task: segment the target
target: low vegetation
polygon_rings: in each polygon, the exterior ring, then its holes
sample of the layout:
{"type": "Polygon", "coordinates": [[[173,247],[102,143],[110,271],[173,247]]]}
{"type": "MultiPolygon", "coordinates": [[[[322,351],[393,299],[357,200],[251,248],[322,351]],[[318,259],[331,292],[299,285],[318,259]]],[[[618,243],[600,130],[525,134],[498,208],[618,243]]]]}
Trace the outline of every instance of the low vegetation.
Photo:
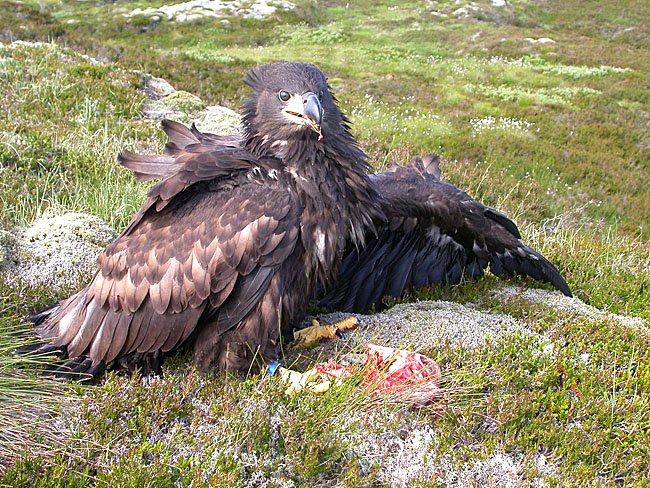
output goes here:
{"type": "Polygon", "coordinates": [[[92,388],[46,383],[34,374],[39,368],[14,355],[23,316],[75,291],[71,286],[56,291],[0,279],[0,480],[9,486],[201,486],[372,486],[479,486],[640,486],[650,483],[650,238],[650,114],[650,7],[643,1],[606,2],[584,1],[369,2],[299,1],[294,8],[263,18],[198,19],[182,23],[125,13],[158,5],[150,0],[117,2],[57,0],[0,2],[0,228],[10,232],[44,215],[73,211],[95,215],[119,231],[141,204],[147,189],[116,164],[116,155],[124,147],[145,152],[161,150],[164,142],[157,124],[143,116],[145,72],[161,78],[211,104],[237,107],[246,94],[242,75],[254,64],[281,59],[314,62],[324,69],[355,132],[377,169],[430,151],[443,155],[443,176],[478,199],[515,218],[527,242],[557,265],[582,303],[639,321],[555,306],[547,293],[537,302],[521,291],[505,296],[496,277],[421,291],[411,298],[451,301],[510,316],[528,330],[492,338],[472,349],[453,343],[432,345],[424,352],[440,362],[450,392],[446,413],[386,405],[349,384],[320,396],[305,393],[288,398],[276,377],[200,376],[184,357],[172,358],[162,379],[110,376],[92,388]]]}

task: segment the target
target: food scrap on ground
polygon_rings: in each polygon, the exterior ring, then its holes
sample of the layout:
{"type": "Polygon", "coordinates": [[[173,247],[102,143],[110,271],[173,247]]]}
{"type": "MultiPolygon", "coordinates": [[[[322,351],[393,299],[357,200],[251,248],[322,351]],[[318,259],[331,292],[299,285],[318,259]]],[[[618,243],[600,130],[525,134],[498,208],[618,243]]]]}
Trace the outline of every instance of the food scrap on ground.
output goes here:
{"type": "Polygon", "coordinates": [[[346,380],[358,376],[362,387],[374,395],[385,397],[390,403],[406,403],[421,407],[437,403],[440,411],[444,411],[444,390],[440,387],[441,373],[439,365],[431,359],[419,353],[382,346],[372,343],[365,343],[366,361],[362,367],[340,364],[332,359],[325,363],[319,363],[303,373],[277,366],[268,368],[270,374],[279,374],[287,386],[285,394],[292,395],[304,390],[315,393],[324,393],[333,385],[340,385],[346,380]]]}

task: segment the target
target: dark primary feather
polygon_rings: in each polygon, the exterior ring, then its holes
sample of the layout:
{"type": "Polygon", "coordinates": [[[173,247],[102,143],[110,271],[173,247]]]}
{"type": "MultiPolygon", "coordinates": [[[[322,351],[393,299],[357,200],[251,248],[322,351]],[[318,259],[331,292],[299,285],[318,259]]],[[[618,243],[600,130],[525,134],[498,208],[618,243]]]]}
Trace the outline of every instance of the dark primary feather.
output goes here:
{"type": "Polygon", "coordinates": [[[245,138],[205,134],[172,121],[162,122],[169,140],[165,155],[138,155],[124,150],[120,162],[141,180],[162,179],[149,192],[147,201],[120,236],[98,257],[98,270],[89,285],[48,312],[38,316],[38,333],[52,342],[44,348],[61,348],[70,360],[56,374],[97,373],[107,366],[159,371],[163,353],[191,345],[198,368],[247,370],[256,358],[264,362],[274,358],[280,331],[299,319],[316,287],[328,285],[335,276],[347,241],[362,243],[366,231],[382,218],[376,191],[367,176],[367,159],[350,134],[345,117],[339,112],[323,74],[315,66],[298,63],[278,63],[255,68],[246,80],[254,91],[244,109],[245,138]],[[311,108],[323,106],[318,134],[299,119],[287,117],[277,92],[281,89],[311,97],[311,108]]]}
{"type": "Polygon", "coordinates": [[[567,296],[571,296],[571,291],[555,267],[546,259],[520,241],[521,236],[515,224],[504,215],[475,201],[465,193],[451,185],[440,181],[439,159],[435,156],[429,156],[423,160],[417,157],[406,166],[395,165],[385,172],[371,177],[381,194],[384,211],[389,220],[387,224],[378,224],[378,235],[369,235],[367,247],[360,249],[350,245],[343,260],[342,270],[337,281],[322,299],[321,304],[335,310],[361,312],[384,307],[384,297],[399,298],[408,290],[432,285],[439,282],[456,283],[464,276],[481,276],[489,264],[491,272],[498,275],[525,275],[551,284],[567,296]]]}

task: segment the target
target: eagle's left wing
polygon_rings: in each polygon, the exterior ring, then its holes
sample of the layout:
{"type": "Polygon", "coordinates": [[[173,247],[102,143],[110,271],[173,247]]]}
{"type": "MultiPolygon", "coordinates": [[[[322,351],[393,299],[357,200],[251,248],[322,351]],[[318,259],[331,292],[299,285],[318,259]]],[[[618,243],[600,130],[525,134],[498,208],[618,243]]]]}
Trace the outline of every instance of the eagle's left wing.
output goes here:
{"type": "Polygon", "coordinates": [[[482,276],[489,263],[491,272],[498,275],[525,275],[541,281],[550,283],[566,295],[571,296],[571,291],[561,275],[551,263],[520,240],[521,236],[515,224],[504,215],[476,201],[460,190],[439,180],[438,157],[432,156],[424,159],[416,158],[406,166],[395,166],[383,173],[372,176],[383,198],[383,209],[389,221],[378,227],[378,234],[367,236],[367,245],[361,250],[349,245],[338,280],[321,301],[322,305],[335,310],[361,312],[384,306],[384,297],[400,298],[407,290],[429,286],[438,282],[458,283],[463,276],[482,276]]]}

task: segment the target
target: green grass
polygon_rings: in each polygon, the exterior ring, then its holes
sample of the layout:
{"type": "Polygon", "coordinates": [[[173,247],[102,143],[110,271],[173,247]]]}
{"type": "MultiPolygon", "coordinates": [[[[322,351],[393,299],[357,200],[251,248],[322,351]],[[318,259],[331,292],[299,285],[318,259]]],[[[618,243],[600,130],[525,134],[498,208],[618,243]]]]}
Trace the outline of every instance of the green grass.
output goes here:
{"type": "Polygon", "coordinates": [[[3,170],[0,174],[2,221],[7,226],[29,223],[51,206],[87,211],[101,217],[116,227],[125,225],[130,215],[139,205],[144,195],[143,189],[135,186],[130,176],[115,166],[115,159],[120,148],[153,138],[154,126],[138,123],[137,119],[143,99],[134,89],[140,84],[137,74],[123,73],[114,66],[93,63],[69,51],[62,51],[47,44],[27,51],[19,49],[1,49],[2,57],[6,59],[1,76],[4,87],[3,91],[0,142],[0,159],[3,170]],[[111,188],[110,192],[98,192],[97,188],[111,188]]]}
{"type": "MultiPolygon", "coordinates": [[[[501,9],[484,0],[468,18],[456,18],[457,2],[438,2],[436,17],[423,2],[301,2],[296,10],[261,20],[232,19],[228,28],[215,19],[188,26],[122,16],[152,2],[78,2],[68,0],[0,4],[1,39],[54,40],[56,45],[0,47],[0,227],[27,225],[49,208],[82,211],[99,216],[119,231],[142,203],[148,185],[139,184],[114,161],[123,147],[145,152],[161,151],[164,140],[156,125],[142,118],[142,73],[148,72],[200,97],[204,103],[238,107],[247,92],[241,80],[251,65],[281,59],[313,62],[324,68],[357,136],[377,168],[427,152],[442,153],[444,177],[478,199],[516,218],[528,243],[556,264],[580,299],[604,311],[650,319],[650,141],[647,128],[650,109],[650,12],[646,1],[513,3],[501,9]],[[551,37],[556,43],[530,43],[539,37],[551,37]]],[[[371,462],[358,446],[374,435],[388,446],[406,432],[433,425],[431,443],[422,448],[432,465],[444,461],[458,470],[502,452],[518,460],[529,479],[542,478],[552,486],[640,486],[650,483],[650,389],[648,328],[627,326],[603,316],[589,317],[555,310],[520,299],[505,301],[492,293],[501,281],[491,276],[479,281],[421,291],[418,297],[473,302],[524,321],[535,334],[502,338],[474,351],[444,346],[426,351],[443,365],[448,384],[461,385],[443,416],[386,407],[358,393],[353,383],[323,396],[286,397],[274,377],[205,377],[190,369],[187,358],[173,359],[163,379],[109,378],[95,387],[60,393],[65,402],[51,405],[63,411],[52,430],[30,422],[26,433],[13,423],[10,430],[33,441],[34,453],[21,453],[9,439],[3,446],[9,460],[0,479],[10,486],[167,485],[247,486],[264,477],[273,486],[327,485],[338,479],[346,486],[366,486],[379,480],[390,454],[371,462]],[[542,472],[534,461],[541,452],[554,469],[542,472]]],[[[22,375],[37,399],[51,392],[31,376],[32,366],[14,363],[9,332],[21,328],[20,317],[59,298],[47,290],[15,289],[1,283],[0,370],[22,375]]],[[[1,422],[24,400],[5,401],[10,392],[27,388],[0,381],[1,422]]],[[[445,486],[440,474],[418,481],[423,486],[445,486]]]]}
{"type": "Polygon", "coordinates": [[[20,319],[27,311],[23,306],[22,298],[31,301],[35,306],[53,298],[48,290],[25,290],[20,294],[0,282],[0,466],[8,466],[27,453],[46,460],[53,456],[61,446],[58,436],[51,427],[50,423],[61,407],[60,399],[73,394],[75,388],[39,378],[36,373],[51,363],[51,359],[41,356],[16,354],[16,348],[33,344],[33,339],[24,337],[25,328],[20,319]]]}

